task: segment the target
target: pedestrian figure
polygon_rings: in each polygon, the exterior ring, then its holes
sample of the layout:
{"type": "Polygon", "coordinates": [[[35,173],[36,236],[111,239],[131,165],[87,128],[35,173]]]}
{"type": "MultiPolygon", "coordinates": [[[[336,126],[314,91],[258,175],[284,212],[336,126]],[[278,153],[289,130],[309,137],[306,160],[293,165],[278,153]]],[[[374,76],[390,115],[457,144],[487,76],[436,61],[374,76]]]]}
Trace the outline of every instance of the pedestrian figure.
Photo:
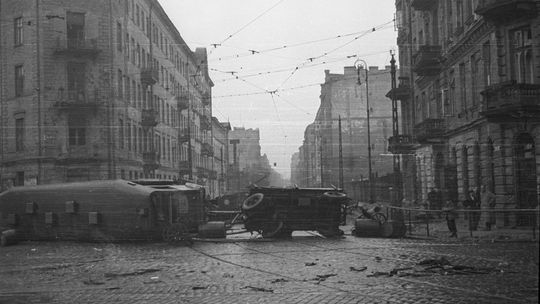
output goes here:
{"type": "Polygon", "coordinates": [[[469,190],[465,200],[463,204],[466,208],[472,210],[468,212],[468,217],[470,230],[477,230],[479,220],[480,216],[479,207],[480,209],[480,202],[476,189],[471,189],[473,190],[469,190]]]}
{"type": "Polygon", "coordinates": [[[492,225],[494,225],[496,220],[495,219],[495,214],[491,210],[495,208],[496,202],[496,197],[492,192],[487,189],[486,185],[482,185],[481,190],[480,198],[481,202],[480,206],[482,211],[481,214],[481,223],[485,224],[485,230],[491,230],[492,225]]]}
{"type": "MultiPolygon", "coordinates": [[[[436,187],[433,187],[431,191],[428,193],[428,197],[429,209],[432,210],[441,210],[443,201],[442,200],[442,194],[440,190],[436,187]]],[[[440,212],[439,211],[438,215],[439,218],[443,218],[440,212]]]]}
{"type": "Polygon", "coordinates": [[[457,239],[457,230],[456,223],[457,213],[454,202],[451,200],[446,201],[446,205],[443,209],[447,223],[448,228],[451,233],[450,237],[456,237],[457,239]]]}

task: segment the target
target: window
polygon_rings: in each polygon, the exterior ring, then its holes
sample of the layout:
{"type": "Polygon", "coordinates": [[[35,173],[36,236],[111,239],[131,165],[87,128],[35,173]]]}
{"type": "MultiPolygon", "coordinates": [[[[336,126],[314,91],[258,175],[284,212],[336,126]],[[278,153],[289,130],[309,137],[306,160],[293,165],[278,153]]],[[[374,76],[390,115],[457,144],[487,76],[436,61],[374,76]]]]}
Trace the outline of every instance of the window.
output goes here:
{"type": "Polygon", "coordinates": [[[459,66],[460,87],[461,103],[461,109],[464,110],[467,108],[467,97],[466,82],[466,78],[465,63],[461,63],[459,66]]]}
{"type": "Polygon", "coordinates": [[[67,31],[68,47],[72,48],[76,48],[84,46],[85,32],[85,17],[84,13],[78,13],[68,12],[66,20],[67,26],[67,31]]]}
{"type": "Polygon", "coordinates": [[[74,62],[68,62],[67,67],[68,93],[68,97],[78,102],[85,102],[86,85],[85,72],[86,66],[84,63],[74,62]]]}
{"type": "Polygon", "coordinates": [[[122,72],[119,68],[117,78],[117,83],[118,89],[117,87],[118,93],[118,97],[121,98],[123,97],[123,85],[122,76],[122,72]]]}
{"type": "Polygon", "coordinates": [[[23,44],[23,18],[21,17],[14,19],[14,46],[19,46],[23,44]]]}
{"type": "Polygon", "coordinates": [[[483,72],[484,78],[484,85],[487,86],[491,85],[491,49],[490,42],[488,41],[483,44],[482,54],[484,73],[483,72]]]}
{"type": "Polygon", "coordinates": [[[122,26],[118,21],[117,26],[117,50],[120,52],[122,52],[122,26]]]}
{"type": "Polygon", "coordinates": [[[513,79],[520,83],[533,83],[533,70],[532,39],[532,33],[530,27],[515,30],[511,33],[512,41],[511,47],[512,61],[512,73],[513,79]]]}
{"type": "Polygon", "coordinates": [[[128,150],[132,151],[132,139],[131,124],[129,122],[126,124],[127,130],[127,146],[128,150]]]}
{"type": "Polygon", "coordinates": [[[68,133],[69,131],[68,137],[69,145],[72,146],[79,146],[86,145],[86,128],[83,124],[82,125],[80,120],[72,119],[70,119],[68,129],[68,133]]]}
{"type": "Polygon", "coordinates": [[[124,123],[122,119],[119,119],[119,146],[122,150],[124,147],[124,138],[125,140],[124,133],[124,123]]]}
{"type": "Polygon", "coordinates": [[[15,66],[15,96],[18,97],[22,96],[24,87],[24,70],[22,65],[17,65],[19,66],[15,66]]]}
{"type": "Polygon", "coordinates": [[[15,121],[15,132],[16,150],[17,152],[24,151],[24,137],[25,133],[24,118],[17,118],[15,121]]]}

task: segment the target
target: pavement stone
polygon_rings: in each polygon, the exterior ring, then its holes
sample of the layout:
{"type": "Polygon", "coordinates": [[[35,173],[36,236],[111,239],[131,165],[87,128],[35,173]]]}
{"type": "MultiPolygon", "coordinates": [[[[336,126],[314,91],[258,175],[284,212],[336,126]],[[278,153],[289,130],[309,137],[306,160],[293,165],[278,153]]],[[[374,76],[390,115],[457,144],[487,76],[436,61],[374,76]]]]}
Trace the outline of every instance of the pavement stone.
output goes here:
{"type": "Polygon", "coordinates": [[[326,239],[312,233],[295,233],[292,239],[265,241],[247,238],[231,242],[197,242],[191,247],[170,245],[163,243],[121,243],[117,244],[54,242],[24,242],[14,246],[0,248],[0,303],[194,303],[419,303],[538,303],[538,242],[509,243],[505,242],[480,242],[465,240],[459,242],[442,238],[426,239],[405,238],[401,239],[359,238],[351,236],[335,239],[326,239]],[[498,269],[491,274],[448,275],[436,274],[420,277],[370,276],[377,272],[388,272],[396,268],[413,267],[421,260],[445,257],[451,264],[498,269]],[[367,267],[365,271],[355,271],[350,268],[360,269],[367,267]]]}

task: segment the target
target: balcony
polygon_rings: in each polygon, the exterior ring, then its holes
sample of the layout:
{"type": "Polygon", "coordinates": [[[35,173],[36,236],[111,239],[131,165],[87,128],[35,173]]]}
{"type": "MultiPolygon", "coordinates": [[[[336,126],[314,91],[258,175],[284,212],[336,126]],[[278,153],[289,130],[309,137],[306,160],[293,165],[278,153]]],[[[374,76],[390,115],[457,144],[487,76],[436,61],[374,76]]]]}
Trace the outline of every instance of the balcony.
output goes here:
{"type": "Polygon", "coordinates": [[[197,173],[197,177],[202,178],[209,178],[209,172],[206,168],[202,167],[198,166],[200,167],[196,167],[197,173]]]}
{"type": "Polygon", "coordinates": [[[203,105],[210,105],[211,103],[211,94],[209,93],[203,93],[201,97],[203,105]]]}
{"type": "Polygon", "coordinates": [[[98,47],[97,39],[69,39],[58,39],[56,47],[54,54],[60,56],[85,57],[95,59],[101,51],[98,47]]]}
{"type": "Polygon", "coordinates": [[[399,85],[395,89],[391,89],[386,95],[386,97],[391,99],[392,98],[392,94],[396,94],[395,95],[396,100],[406,100],[410,98],[411,90],[409,79],[409,77],[399,77],[399,85]]]}
{"type": "Polygon", "coordinates": [[[434,76],[440,73],[441,69],[441,51],[442,49],[440,45],[422,45],[417,52],[413,55],[413,71],[419,76],[434,76]]]}
{"type": "Polygon", "coordinates": [[[446,128],[445,127],[445,123],[444,119],[433,119],[429,118],[414,126],[415,137],[418,143],[440,143],[443,139],[445,132],[446,128]]]}
{"type": "Polygon", "coordinates": [[[412,136],[408,135],[399,135],[397,136],[393,136],[388,139],[389,143],[388,150],[393,154],[410,154],[414,152],[415,146],[412,136]]]}
{"type": "Polygon", "coordinates": [[[184,143],[189,142],[191,138],[187,129],[181,129],[180,131],[179,138],[180,139],[178,139],[181,144],[184,143]]]}
{"type": "Polygon", "coordinates": [[[214,154],[213,148],[211,144],[207,143],[203,143],[201,147],[201,154],[210,157],[212,157],[214,154]]]}
{"type": "Polygon", "coordinates": [[[411,5],[415,10],[420,11],[425,11],[430,10],[436,7],[438,3],[438,1],[436,0],[412,0],[411,5]]]}
{"type": "Polygon", "coordinates": [[[141,113],[141,125],[144,127],[155,127],[158,123],[158,114],[156,110],[152,109],[143,109],[141,113]]]}
{"type": "Polygon", "coordinates": [[[81,114],[94,113],[97,109],[99,105],[98,96],[98,90],[67,90],[64,95],[64,91],[60,91],[59,98],[55,105],[58,109],[70,112],[76,112],[81,114]]]}
{"type": "Polygon", "coordinates": [[[191,173],[191,167],[189,161],[185,160],[181,161],[179,161],[179,173],[182,175],[187,175],[191,173]]]}
{"type": "Polygon", "coordinates": [[[184,93],[176,97],[176,99],[179,111],[185,110],[189,108],[189,99],[187,94],[184,93]]]}
{"type": "Polygon", "coordinates": [[[483,16],[484,19],[497,23],[502,23],[508,21],[513,21],[520,20],[523,18],[532,18],[536,16],[537,12],[537,5],[535,0],[480,0],[475,12],[477,14],[483,16]]]}
{"type": "Polygon", "coordinates": [[[491,121],[502,122],[520,120],[524,118],[531,119],[538,119],[540,114],[540,84],[528,84],[518,83],[514,81],[510,81],[489,86],[485,90],[480,93],[483,95],[483,101],[481,114],[491,121]]]}
{"type": "Polygon", "coordinates": [[[209,173],[209,179],[213,180],[217,180],[218,179],[218,175],[217,171],[213,170],[210,170],[209,173]]]}
{"type": "Polygon", "coordinates": [[[226,180],[226,174],[222,173],[219,173],[218,177],[218,181],[223,182],[226,180]]]}
{"type": "Polygon", "coordinates": [[[159,78],[159,74],[157,69],[148,68],[144,68],[142,69],[141,70],[140,77],[142,85],[148,86],[153,85],[158,82],[159,78]]]}
{"type": "Polygon", "coordinates": [[[211,130],[211,123],[208,117],[204,116],[201,116],[200,119],[200,128],[204,130],[211,130]]]}
{"type": "Polygon", "coordinates": [[[143,155],[143,166],[145,171],[152,171],[158,169],[160,166],[160,156],[157,152],[153,151],[149,151],[151,152],[144,152],[143,155]]]}

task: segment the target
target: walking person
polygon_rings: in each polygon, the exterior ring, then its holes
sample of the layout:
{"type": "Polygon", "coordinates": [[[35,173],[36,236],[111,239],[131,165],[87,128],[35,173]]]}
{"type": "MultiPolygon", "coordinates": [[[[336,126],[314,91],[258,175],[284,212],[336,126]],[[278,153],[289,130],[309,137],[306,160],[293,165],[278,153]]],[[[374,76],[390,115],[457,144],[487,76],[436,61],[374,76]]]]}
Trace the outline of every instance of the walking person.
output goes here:
{"type": "Polygon", "coordinates": [[[455,204],[452,200],[447,200],[446,205],[442,210],[444,211],[445,215],[445,220],[446,218],[448,228],[451,233],[450,237],[454,237],[457,238],[457,230],[456,223],[457,213],[456,209],[455,204]]]}
{"type": "Polygon", "coordinates": [[[477,230],[479,220],[480,216],[479,210],[480,206],[480,201],[478,197],[477,191],[474,190],[476,189],[473,189],[469,190],[467,195],[463,204],[466,208],[472,210],[468,212],[469,228],[469,229],[473,231],[477,230]]]}
{"type": "Polygon", "coordinates": [[[491,210],[495,208],[496,202],[496,197],[492,192],[487,189],[486,185],[482,185],[481,189],[480,198],[481,203],[480,205],[481,211],[481,218],[480,222],[485,224],[485,230],[491,230],[492,225],[495,225],[495,214],[491,210]]]}

